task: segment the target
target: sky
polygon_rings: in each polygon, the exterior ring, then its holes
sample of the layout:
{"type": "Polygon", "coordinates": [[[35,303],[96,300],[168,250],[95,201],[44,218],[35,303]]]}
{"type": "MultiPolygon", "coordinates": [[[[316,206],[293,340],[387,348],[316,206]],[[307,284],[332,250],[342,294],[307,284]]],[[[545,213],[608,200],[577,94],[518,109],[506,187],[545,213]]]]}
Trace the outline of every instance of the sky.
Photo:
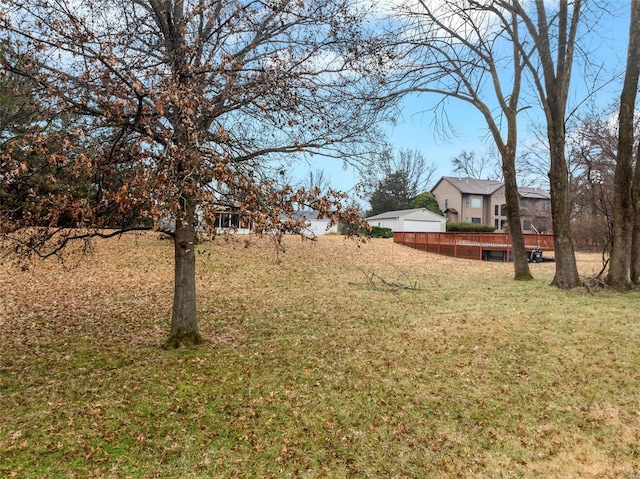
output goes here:
{"type": "MultiPolygon", "coordinates": [[[[384,129],[388,141],[396,151],[400,149],[418,150],[423,153],[428,163],[433,162],[437,168],[433,178],[433,183],[442,176],[453,175],[451,160],[463,151],[472,151],[481,156],[486,153],[489,145],[488,132],[485,121],[475,108],[458,100],[448,101],[447,115],[457,131],[447,139],[440,137],[434,127],[434,115],[430,108],[440,98],[433,95],[412,95],[404,99],[401,104],[401,112],[394,125],[387,125],[384,129]]],[[[591,47],[595,51],[594,55],[610,68],[623,66],[626,52],[629,22],[629,2],[625,0],[609,0],[610,12],[616,12],[606,18],[600,26],[599,35],[594,33],[591,47]]],[[[354,186],[362,180],[353,168],[343,168],[342,162],[334,160],[324,160],[316,157],[316,161],[309,168],[313,170],[322,170],[329,179],[332,187],[347,192],[352,192],[354,186]]],[[[574,92],[570,100],[570,108],[583,101],[587,86],[580,67],[576,65],[572,82],[574,92]]],[[[532,136],[524,125],[533,121],[542,121],[542,111],[538,108],[532,108],[519,118],[521,145],[531,140],[532,136]]],[[[618,99],[621,82],[603,86],[595,100],[597,105],[604,108],[618,99]]],[[[304,176],[309,169],[306,165],[301,165],[294,170],[294,175],[304,176]]]]}

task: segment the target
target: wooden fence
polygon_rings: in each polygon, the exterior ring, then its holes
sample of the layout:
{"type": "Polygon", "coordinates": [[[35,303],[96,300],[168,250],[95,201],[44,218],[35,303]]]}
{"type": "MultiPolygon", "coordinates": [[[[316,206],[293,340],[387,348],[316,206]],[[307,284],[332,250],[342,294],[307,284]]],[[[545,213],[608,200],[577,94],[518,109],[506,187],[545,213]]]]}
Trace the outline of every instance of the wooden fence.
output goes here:
{"type": "MultiPolygon", "coordinates": [[[[511,241],[509,235],[504,233],[483,233],[433,232],[394,232],[393,241],[414,248],[434,253],[461,258],[472,259],[501,259],[507,262],[511,257],[511,241]]],[[[524,234],[525,247],[528,252],[538,251],[554,251],[554,240],[553,235],[541,234],[524,234]]]]}

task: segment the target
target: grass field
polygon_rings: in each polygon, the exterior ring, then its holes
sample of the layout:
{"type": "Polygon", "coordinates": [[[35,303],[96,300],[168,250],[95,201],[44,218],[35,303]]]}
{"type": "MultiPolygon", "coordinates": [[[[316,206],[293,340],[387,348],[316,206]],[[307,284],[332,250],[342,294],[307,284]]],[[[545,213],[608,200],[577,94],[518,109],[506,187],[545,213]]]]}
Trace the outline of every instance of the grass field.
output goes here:
{"type": "MultiPolygon", "coordinates": [[[[198,247],[199,320],[206,345],[196,350],[165,351],[159,348],[168,333],[172,291],[172,244],[153,235],[131,236],[97,243],[94,255],[68,270],[57,263],[36,264],[29,272],[7,263],[0,268],[0,477],[390,478],[640,478],[640,305],[638,294],[567,292],[550,287],[554,264],[532,264],[534,282],[512,282],[512,265],[439,257],[378,239],[362,245],[334,236],[312,242],[286,237],[286,253],[276,253],[270,241],[253,238],[232,242],[221,239],[198,247]]],[[[598,256],[579,256],[580,273],[591,274],[600,269],[598,256]]]]}

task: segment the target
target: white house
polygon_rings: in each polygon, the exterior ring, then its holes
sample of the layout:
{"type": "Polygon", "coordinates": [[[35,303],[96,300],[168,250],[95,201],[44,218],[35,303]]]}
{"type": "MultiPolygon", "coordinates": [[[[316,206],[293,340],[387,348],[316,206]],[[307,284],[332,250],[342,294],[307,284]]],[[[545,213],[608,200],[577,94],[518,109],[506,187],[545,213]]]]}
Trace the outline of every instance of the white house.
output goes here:
{"type": "Polygon", "coordinates": [[[447,219],[443,216],[437,214],[425,208],[419,208],[417,209],[411,209],[387,212],[366,218],[367,223],[374,226],[389,228],[395,232],[445,232],[447,219]]]}
{"type": "Polygon", "coordinates": [[[299,211],[294,214],[294,219],[298,220],[301,218],[306,221],[304,230],[302,232],[303,235],[308,236],[320,236],[328,234],[334,234],[338,232],[337,224],[330,226],[330,219],[326,218],[318,219],[319,213],[313,210],[305,210],[303,211],[299,211]]]}
{"type": "MultiPolygon", "coordinates": [[[[220,209],[216,214],[215,223],[215,228],[218,233],[225,232],[239,234],[250,234],[254,232],[249,220],[246,215],[243,216],[239,211],[230,209],[224,210],[220,209]]],[[[318,219],[319,212],[311,210],[294,212],[292,219],[297,221],[304,220],[304,226],[300,234],[306,236],[320,236],[328,234],[334,234],[338,232],[338,228],[335,224],[329,227],[330,219],[326,218],[318,219]]],[[[175,220],[171,218],[167,218],[159,220],[159,226],[163,230],[175,231],[175,220]]],[[[198,211],[198,220],[197,231],[202,232],[206,231],[206,226],[204,222],[202,213],[198,211]]],[[[288,218],[283,215],[279,218],[284,221],[288,218]]]]}

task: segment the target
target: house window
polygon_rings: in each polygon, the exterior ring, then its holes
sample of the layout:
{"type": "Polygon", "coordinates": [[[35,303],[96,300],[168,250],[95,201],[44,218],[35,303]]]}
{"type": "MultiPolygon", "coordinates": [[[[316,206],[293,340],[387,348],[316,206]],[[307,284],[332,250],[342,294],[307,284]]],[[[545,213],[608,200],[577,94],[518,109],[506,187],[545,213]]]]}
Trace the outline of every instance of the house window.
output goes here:
{"type": "Polygon", "coordinates": [[[471,207],[474,208],[481,208],[482,206],[482,199],[480,198],[473,198],[471,201],[471,207]]]}
{"type": "Polygon", "coordinates": [[[500,207],[500,216],[506,216],[506,204],[502,204],[500,207]]]}
{"type": "Polygon", "coordinates": [[[501,220],[500,223],[500,229],[504,230],[507,224],[507,220],[501,220]]]}
{"type": "Polygon", "coordinates": [[[469,217],[465,217],[465,222],[468,222],[466,223],[470,222],[470,218],[469,217]]]}
{"type": "Polygon", "coordinates": [[[525,219],[524,221],[523,219],[523,230],[527,231],[531,231],[532,229],[532,221],[530,220],[525,219]]]}
{"type": "Polygon", "coordinates": [[[448,199],[445,199],[444,206],[445,210],[448,209],[449,205],[448,199]]]}
{"type": "Polygon", "coordinates": [[[536,210],[541,211],[550,211],[550,202],[548,201],[539,201],[537,202],[536,203],[536,210]]]}
{"type": "MultiPolygon", "coordinates": [[[[499,219],[496,218],[494,221],[495,228],[498,229],[500,228],[499,219]]],[[[497,206],[496,207],[497,209],[497,206]]]]}
{"type": "Polygon", "coordinates": [[[471,220],[472,223],[475,223],[480,224],[481,222],[481,218],[477,217],[472,217],[471,220]]]}
{"type": "Polygon", "coordinates": [[[499,205],[495,205],[494,210],[494,215],[497,216],[499,215],[499,205]]]}
{"type": "Polygon", "coordinates": [[[468,208],[470,207],[470,198],[468,195],[465,199],[465,207],[468,208]]]}

